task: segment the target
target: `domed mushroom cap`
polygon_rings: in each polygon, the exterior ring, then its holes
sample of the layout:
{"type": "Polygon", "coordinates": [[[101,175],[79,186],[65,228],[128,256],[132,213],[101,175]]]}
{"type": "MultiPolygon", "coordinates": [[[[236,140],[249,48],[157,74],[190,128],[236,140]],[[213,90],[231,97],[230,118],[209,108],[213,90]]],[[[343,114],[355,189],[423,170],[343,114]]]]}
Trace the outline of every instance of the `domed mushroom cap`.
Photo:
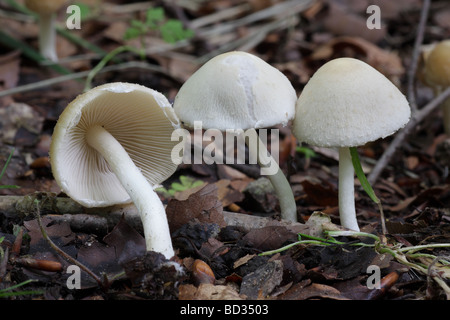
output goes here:
{"type": "Polygon", "coordinates": [[[293,124],[293,134],[301,141],[313,145],[325,147],[351,147],[363,145],[368,142],[391,135],[406,124],[410,117],[410,107],[405,97],[392,82],[379,72],[367,64],[359,60],[351,58],[338,58],[325,64],[312,76],[299,97],[296,107],[296,114],[293,124]]]}
{"type": "Polygon", "coordinates": [[[87,207],[96,207],[131,202],[129,196],[104,158],[94,149],[87,144],[85,136],[88,129],[94,125],[101,125],[121,144],[135,164],[141,171],[151,185],[159,184],[173,174],[177,166],[171,159],[171,151],[178,142],[171,142],[171,136],[174,129],[179,128],[179,122],[169,102],[163,94],[140,85],[125,83],[111,83],[100,86],[80,95],[68,105],[60,117],[54,129],[50,151],[50,156],[53,174],[55,179],[63,191],[76,201],[87,207]]]}
{"type": "Polygon", "coordinates": [[[210,128],[222,130],[235,129],[264,128],[280,124],[285,125],[293,118],[295,111],[295,106],[297,95],[292,85],[285,75],[255,55],[244,52],[235,51],[222,54],[211,59],[193,74],[181,87],[174,101],[174,109],[178,117],[189,127],[193,127],[194,121],[201,121],[204,128],[210,128]]]}
{"type": "Polygon", "coordinates": [[[25,4],[27,8],[39,14],[51,14],[59,10],[67,1],[68,0],[25,0],[25,4]]]}
{"type": "Polygon", "coordinates": [[[425,73],[426,81],[431,85],[436,85],[444,87],[450,86],[450,40],[444,40],[436,45],[431,51],[427,58],[425,66],[425,73]]]}

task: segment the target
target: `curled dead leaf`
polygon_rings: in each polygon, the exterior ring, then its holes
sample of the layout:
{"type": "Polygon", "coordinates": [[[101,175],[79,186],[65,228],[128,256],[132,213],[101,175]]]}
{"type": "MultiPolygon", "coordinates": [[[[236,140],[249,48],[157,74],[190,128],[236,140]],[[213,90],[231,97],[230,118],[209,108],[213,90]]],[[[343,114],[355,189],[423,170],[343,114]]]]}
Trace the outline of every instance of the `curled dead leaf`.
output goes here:
{"type": "Polygon", "coordinates": [[[189,284],[180,285],[179,290],[179,300],[244,300],[240,296],[236,289],[230,286],[224,285],[202,284],[199,285],[198,288],[193,285],[189,284]]]}

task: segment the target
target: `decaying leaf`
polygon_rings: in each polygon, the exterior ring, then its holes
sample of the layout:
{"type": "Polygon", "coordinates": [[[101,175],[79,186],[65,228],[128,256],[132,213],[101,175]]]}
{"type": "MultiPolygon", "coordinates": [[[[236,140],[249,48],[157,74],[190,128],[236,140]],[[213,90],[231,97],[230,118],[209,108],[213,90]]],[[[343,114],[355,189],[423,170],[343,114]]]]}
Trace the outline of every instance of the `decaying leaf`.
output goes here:
{"type": "Polygon", "coordinates": [[[223,218],[222,211],[223,209],[222,204],[219,200],[217,194],[217,187],[213,184],[208,184],[193,194],[192,194],[185,200],[181,200],[171,199],[168,203],[166,210],[170,228],[173,232],[182,226],[182,225],[195,220],[202,222],[215,223],[221,226],[225,226],[226,224],[223,218]]]}
{"type": "Polygon", "coordinates": [[[248,232],[242,239],[251,246],[260,250],[263,251],[273,250],[281,247],[288,242],[297,240],[297,234],[286,227],[282,226],[269,226],[258,229],[254,229],[248,232]]]}
{"type": "Polygon", "coordinates": [[[273,260],[275,261],[270,261],[257,269],[253,272],[246,275],[242,278],[242,283],[240,289],[240,294],[247,297],[247,299],[263,299],[267,297],[281,282],[283,278],[283,264],[281,260],[273,260]]]}
{"type": "MultiPolygon", "coordinates": [[[[60,244],[66,244],[75,239],[75,235],[72,231],[70,227],[69,223],[59,222],[56,223],[51,220],[53,219],[46,217],[42,217],[42,224],[47,235],[54,241],[60,244]]],[[[29,235],[31,239],[30,244],[34,245],[43,240],[44,240],[43,235],[38,223],[37,219],[33,219],[35,220],[24,221],[24,225],[27,230],[29,235]]]]}
{"type": "MultiPolygon", "coordinates": [[[[399,84],[399,78],[404,74],[404,68],[401,59],[397,54],[384,50],[363,38],[359,37],[341,36],[333,39],[316,49],[310,57],[315,60],[331,59],[348,50],[352,51],[355,56],[357,55],[362,57],[365,61],[383,74],[396,84],[399,84]]],[[[351,55],[347,52],[346,56],[351,55]]]]}
{"type": "Polygon", "coordinates": [[[200,284],[197,288],[193,285],[189,284],[179,286],[179,300],[244,300],[240,296],[236,289],[235,289],[230,286],[224,285],[200,284]]]}

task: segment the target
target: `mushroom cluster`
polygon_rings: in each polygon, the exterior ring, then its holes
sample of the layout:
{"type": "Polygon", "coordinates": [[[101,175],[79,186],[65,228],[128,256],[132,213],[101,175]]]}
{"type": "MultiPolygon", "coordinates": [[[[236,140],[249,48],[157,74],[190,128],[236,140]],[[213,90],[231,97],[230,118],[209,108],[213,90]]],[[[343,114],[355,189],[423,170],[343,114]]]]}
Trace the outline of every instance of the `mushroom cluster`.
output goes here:
{"type": "Polygon", "coordinates": [[[80,95],[67,106],[61,115],[54,129],[50,151],[51,166],[55,180],[66,194],[85,207],[102,207],[132,202],[136,205],[142,221],[147,250],[159,252],[170,258],[174,255],[165,209],[153,188],[173,174],[177,167],[173,162],[172,150],[176,144],[170,140],[173,130],[179,128],[179,122],[167,98],[159,92],[140,85],[127,83],[109,83],[95,88],[80,95]]]}
{"type": "MultiPolygon", "coordinates": [[[[407,123],[410,117],[409,103],[399,89],[379,72],[364,62],[351,58],[339,58],[324,64],[311,78],[298,99],[296,93],[289,80],[278,70],[252,54],[236,51],[219,55],[209,61],[193,74],[181,87],[172,106],[163,94],[141,85],[117,82],[99,86],[80,95],[67,106],[55,126],[50,151],[50,157],[54,178],[64,192],[85,207],[98,207],[133,202],[139,211],[143,226],[147,250],[159,252],[169,259],[174,255],[165,209],[154,188],[174,173],[183,156],[175,151],[179,143],[172,140],[172,133],[181,127],[179,119],[188,127],[193,127],[196,121],[200,121],[205,129],[248,131],[257,138],[255,145],[246,140],[250,154],[256,155],[261,166],[268,165],[260,160],[270,155],[264,144],[258,137],[256,129],[286,124],[293,119],[292,131],[299,141],[318,146],[339,148],[339,207],[341,223],[346,228],[358,230],[354,201],[354,169],[349,149],[392,134],[407,123]]],[[[289,183],[275,160],[271,158],[271,165],[276,165],[276,173],[268,176],[279,199],[282,219],[297,221],[296,203],[289,183]]]]}
{"type": "Polygon", "coordinates": [[[295,118],[293,122],[293,133],[299,141],[312,145],[324,147],[335,147],[339,149],[339,184],[338,188],[339,206],[341,225],[352,230],[360,230],[356,218],[354,191],[354,170],[349,148],[360,146],[372,141],[389,136],[407,124],[410,117],[410,110],[409,103],[399,89],[382,74],[368,64],[353,58],[339,58],[330,61],[319,68],[305,86],[297,102],[295,118]]]}
{"type": "Polygon", "coordinates": [[[266,128],[277,125],[286,125],[294,116],[297,97],[296,92],[285,75],[258,57],[249,53],[238,51],[234,51],[218,55],[207,62],[192,75],[181,87],[174,101],[174,110],[180,120],[188,127],[194,127],[194,122],[200,121],[204,129],[215,129],[223,131],[246,130],[245,134],[249,137],[256,136],[256,143],[250,143],[253,139],[246,140],[249,151],[257,160],[261,166],[273,165],[274,171],[267,175],[273,185],[280,204],[282,218],[291,221],[297,221],[297,212],[293,192],[287,179],[276,161],[268,152],[265,145],[259,138],[255,129],[266,128]],[[270,158],[268,162],[263,163],[262,159],[266,157],[270,158]]]}

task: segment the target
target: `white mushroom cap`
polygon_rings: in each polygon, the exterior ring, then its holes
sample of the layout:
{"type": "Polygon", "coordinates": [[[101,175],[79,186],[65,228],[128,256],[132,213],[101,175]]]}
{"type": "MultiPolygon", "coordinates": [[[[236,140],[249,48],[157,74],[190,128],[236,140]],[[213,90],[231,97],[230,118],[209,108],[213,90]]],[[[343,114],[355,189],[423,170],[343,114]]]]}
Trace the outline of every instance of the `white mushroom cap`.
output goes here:
{"type": "Polygon", "coordinates": [[[351,58],[338,58],[323,65],[311,78],[302,92],[297,102],[295,118],[293,122],[293,133],[301,141],[313,145],[325,147],[351,147],[363,145],[368,142],[391,135],[406,124],[410,117],[410,108],[407,100],[395,85],[379,72],[369,65],[359,60],[351,58]]]}
{"type": "Polygon", "coordinates": [[[292,85],[285,75],[255,55],[244,52],[235,51],[222,54],[211,59],[193,74],[181,87],[174,101],[174,109],[178,117],[189,127],[193,127],[194,121],[202,121],[202,126],[207,129],[211,128],[220,130],[235,129],[264,128],[280,124],[285,125],[294,117],[297,95],[292,85]]]}
{"type": "Polygon", "coordinates": [[[85,136],[88,128],[92,125],[101,125],[116,138],[151,185],[157,185],[173,174],[177,166],[171,159],[171,152],[176,143],[171,141],[171,136],[174,129],[179,128],[179,122],[169,102],[163,94],[140,85],[125,83],[110,83],[95,88],[79,96],[69,104],[61,115],[54,130],[50,151],[50,157],[54,178],[65,193],[78,202],[87,207],[96,207],[131,202],[130,197],[105,160],[100,154],[87,144],[85,136]]]}

